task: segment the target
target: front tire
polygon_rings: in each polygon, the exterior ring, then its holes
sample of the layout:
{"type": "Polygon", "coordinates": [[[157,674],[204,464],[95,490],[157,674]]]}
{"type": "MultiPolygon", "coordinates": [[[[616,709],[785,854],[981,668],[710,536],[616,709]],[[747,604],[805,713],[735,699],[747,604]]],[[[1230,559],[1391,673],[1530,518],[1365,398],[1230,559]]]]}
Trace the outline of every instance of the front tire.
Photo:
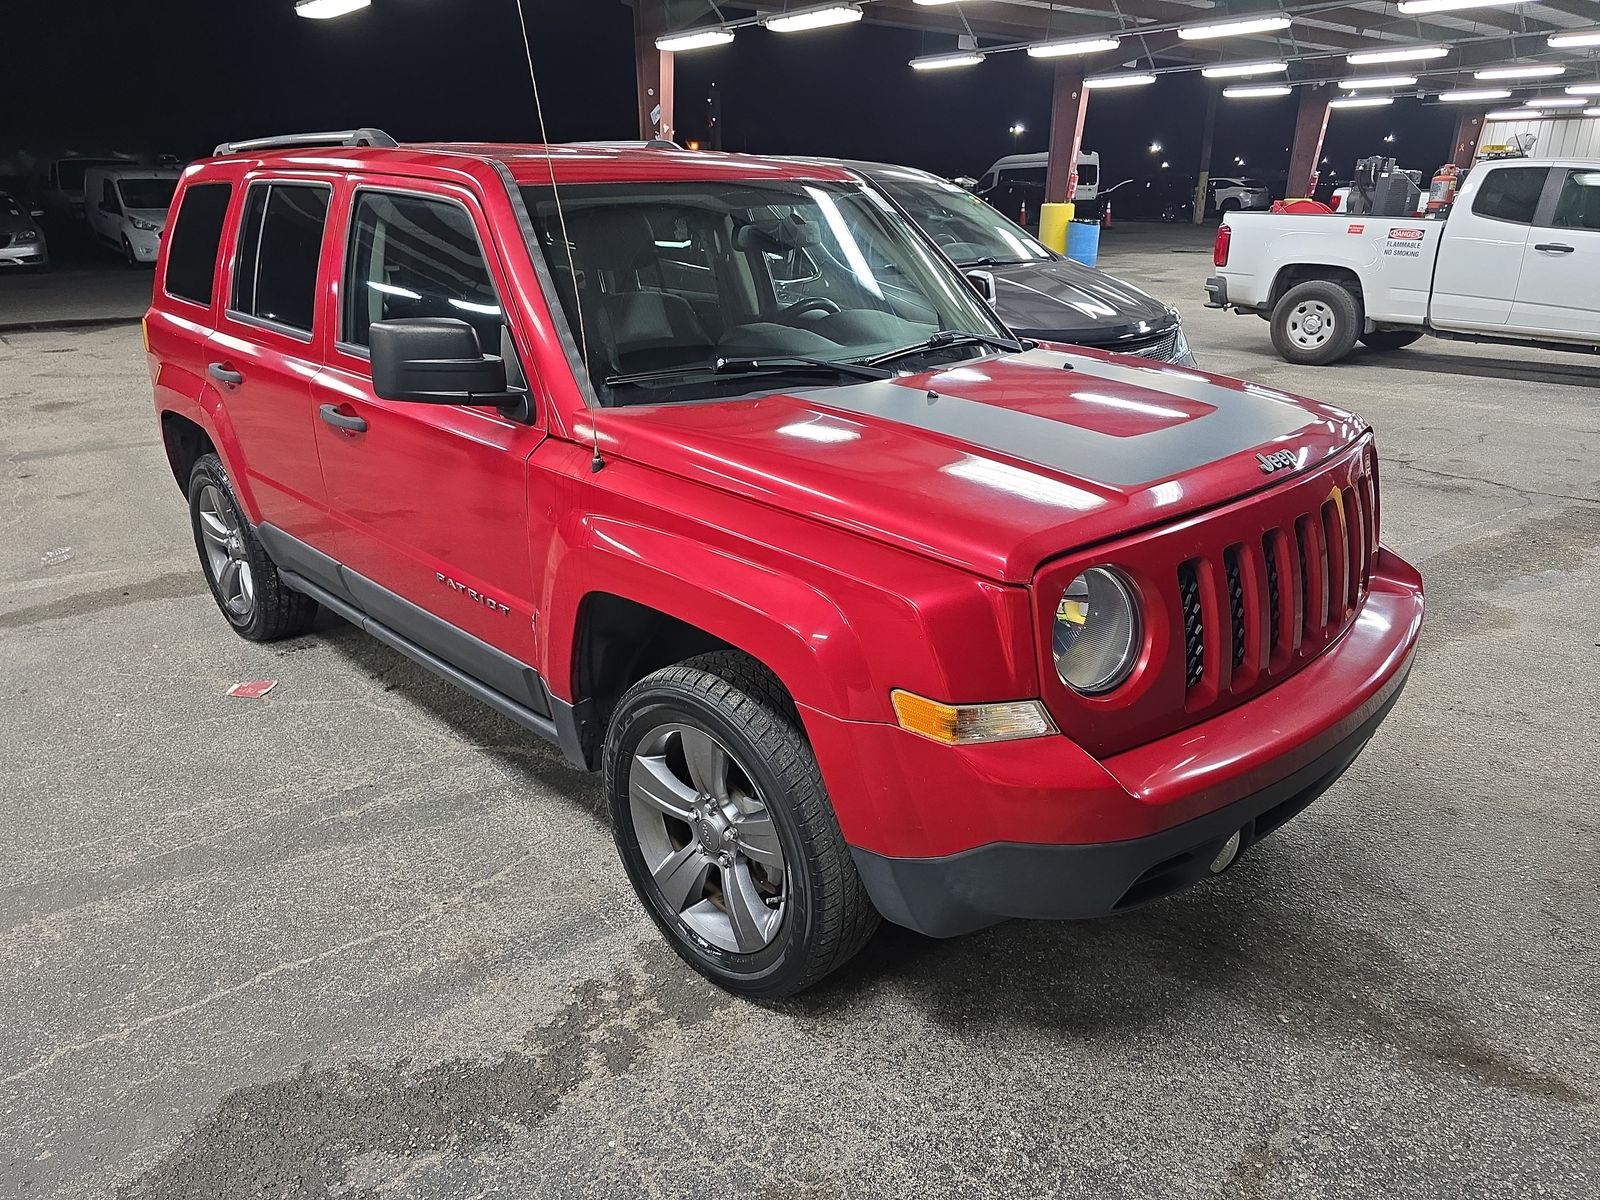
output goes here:
{"type": "Polygon", "coordinates": [[[1360,306],[1353,294],[1341,284],[1325,280],[1311,280],[1292,287],[1275,306],[1271,323],[1273,344],[1283,359],[1298,365],[1327,365],[1345,357],[1353,347],[1362,326],[1360,306]]]}
{"type": "Polygon", "coordinates": [[[745,655],[723,650],[657,671],[628,690],[611,717],[604,754],[604,777],[617,849],[638,896],[674,949],[696,970],[729,991],[759,999],[785,998],[815,983],[858,953],[880,921],[859,879],[792,701],[770,673],[745,655]]]}
{"type": "Polygon", "coordinates": [[[298,635],[308,631],[318,611],[316,600],[288,588],[256,536],[234,494],[222,462],[215,453],[202,454],[190,474],[189,501],[193,534],[204,574],[220,611],[237,634],[249,640],[264,642],[298,635]]]}
{"type": "Polygon", "coordinates": [[[1406,330],[1380,330],[1360,335],[1360,341],[1372,350],[1384,352],[1397,350],[1410,345],[1419,340],[1423,335],[1422,331],[1406,330]]]}
{"type": "Polygon", "coordinates": [[[130,241],[126,238],[122,238],[122,247],[126,263],[129,268],[136,269],[140,266],[130,241]]]}

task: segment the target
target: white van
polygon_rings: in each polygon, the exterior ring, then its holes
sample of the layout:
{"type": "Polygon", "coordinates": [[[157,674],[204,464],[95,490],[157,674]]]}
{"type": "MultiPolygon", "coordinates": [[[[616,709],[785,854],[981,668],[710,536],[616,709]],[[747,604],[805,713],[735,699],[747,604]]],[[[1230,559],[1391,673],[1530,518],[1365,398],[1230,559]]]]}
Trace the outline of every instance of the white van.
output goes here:
{"type": "Polygon", "coordinates": [[[157,258],[169,208],[181,173],[178,169],[131,166],[90,167],[84,177],[85,214],[90,231],[97,240],[121,252],[130,266],[153,265],[157,258]]]}
{"type": "MultiPolygon", "coordinates": [[[[1009,218],[1027,226],[1037,227],[1040,206],[1044,200],[1049,153],[1040,152],[1005,156],[992,163],[972,191],[1009,218]]],[[[1082,216],[1096,215],[1100,181],[1100,157],[1098,152],[1080,151],[1077,160],[1077,185],[1075,201],[1082,216]]]]}

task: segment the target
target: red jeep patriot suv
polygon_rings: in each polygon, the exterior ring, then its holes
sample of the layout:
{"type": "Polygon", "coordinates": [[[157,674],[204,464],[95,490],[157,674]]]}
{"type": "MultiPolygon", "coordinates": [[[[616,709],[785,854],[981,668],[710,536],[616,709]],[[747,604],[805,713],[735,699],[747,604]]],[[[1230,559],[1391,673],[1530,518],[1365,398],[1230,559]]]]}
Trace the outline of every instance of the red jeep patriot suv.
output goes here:
{"type": "Polygon", "coordinates": [[[1132,357],[1015,341],[965,279],[884,194],[840,168],[746,157],[596,147],[406,145],[367,130],[227,145],[184,173],[145,331],[160,431],[189,508],[201,565],[223,615],[241,636],[262,641],[305,632],[320,604],[558,745],[573,763],[603,772],[618,853],[645,907],[679,953],[717,983],[749,995],[782,996],[811,984],[855,953],[882,917],[942,937],[1011,917],[1082,917],[1118,912],[1216,873],[1319,796],[1354,760],[1401,692],[1423,617],[1419,575],[1380,544],[1377,458],[1370,430],[1353,415],[1270,389],[1132,357]]]}

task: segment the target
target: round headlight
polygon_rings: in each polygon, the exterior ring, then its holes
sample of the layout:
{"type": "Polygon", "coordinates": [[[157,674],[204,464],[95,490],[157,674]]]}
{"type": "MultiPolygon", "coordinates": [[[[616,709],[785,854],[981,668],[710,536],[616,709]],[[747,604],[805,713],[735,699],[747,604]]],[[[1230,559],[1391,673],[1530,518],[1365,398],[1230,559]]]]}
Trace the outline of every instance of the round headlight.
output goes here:
{"type": "Polygon", "coordinates": [[[1093,567],[1070,581],[1057,607],[1052,647],[1058,673],[1063,682],[1078,692],[1091,695],[1107,692],[1121,684],[1132,670],[1140,649],[1140,621],[1137,601],[1130,581],[1111,568],[1093,567]]]}

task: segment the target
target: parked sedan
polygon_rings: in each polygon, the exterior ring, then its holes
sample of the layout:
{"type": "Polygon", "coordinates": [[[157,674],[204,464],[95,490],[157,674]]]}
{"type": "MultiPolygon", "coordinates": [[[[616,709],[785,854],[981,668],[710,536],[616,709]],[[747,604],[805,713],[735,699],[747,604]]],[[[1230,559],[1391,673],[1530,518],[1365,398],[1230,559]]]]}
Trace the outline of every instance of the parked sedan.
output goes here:
{"type": "Polygon", "coordinates": [[[7,192],[0,192],[0,268],[27,267],[44,267],[48,265],[48,255],[45,236],[26,205],[7,192]]]}
{"type": "Polygon", "coordinates": [[[994,277],[994,306],[1004,322],[1021,336],[1134,354],[1187,366],[1196,365],[1176,310],[1127,283],[1059,255],[978,198],[953,183],[920,170],[877,163],[849,162],[843,164],[875,183],[963,269],[987,271],[994,277]]]}

